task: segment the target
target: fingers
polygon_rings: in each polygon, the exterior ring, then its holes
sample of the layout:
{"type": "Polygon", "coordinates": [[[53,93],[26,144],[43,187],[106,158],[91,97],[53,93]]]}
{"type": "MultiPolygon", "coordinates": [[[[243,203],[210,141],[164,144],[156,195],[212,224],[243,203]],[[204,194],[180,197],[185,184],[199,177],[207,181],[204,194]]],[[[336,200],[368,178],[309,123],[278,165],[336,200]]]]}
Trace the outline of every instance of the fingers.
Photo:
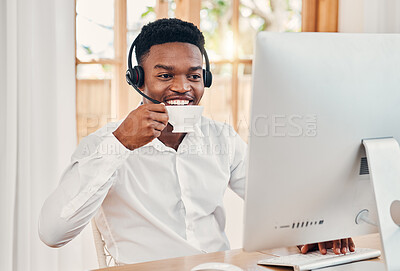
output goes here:
{"type": "Polygon", "coordinates": [[[149,112],[148,118],[150,119],[166,125],[167,125],[168,121],[168,114],[164,113],[154,112],[149,112]]]}
{"type": "Polygon", "coordinates": [[[303,245],[300,250],[301,253],[306,254],[307,253],[309,249],[309,245],[307,244],[305,245],[303,245]]]}
{"type": "Polygon", "coordinates": [[[153,136],[154,138],[158,138],[161,134],[161,131],[155,130],[154,129],[153,136]]]}
{"type": "Polygon", "coordinates": [[[317,248],[317,244],[305,244],[307,245],[299,246],[298,247],[301,253],[305,254],[310,251],[316,250],[317,248]]]}
{"type": "Polygon", "coordinates": [[[164,103],[159,103],[161,104],[150,104],[142,105],[145,107],[150,111],[155,112],[163,113],[167,113],[167,110],[164,103]]]}
{"type": "Polygon", "coordinates": [[[348,247],[348,239],[342,239],[341,242],[341,252],[342,254],[346,254],[348,250],[347,251],[348,247]]]}
{"type": "Polygon", "coordinates": [[[336,254],[340,254],[341,242],[341,240],[334,240],[333,243],[333,252],[336,254]]]}
{"type": "Polygon", "coordinates": [[[348,238],[347,240],[348,242],[349,250],[352,252],[356,251],[355,250],[355,246],[354,242],[352,238],[348,238]]]}
{"type": "Polygon", "coordinates": [[[320,242],[322,243],[318,243],[319,250],[321,253],[321,254],[325,255],[327,252],[326,247],[326,243],[324,242],[320,242]]]}
{"type": "Polygon", "coordinates": [[[299,250],[300,252],[301,250],[303,246],[304,245],[297,245],[297,247],[299,250]]]}
{"type": "MultiPolygon", "coordinates": [[[[344,239],[318,243],[318,248],[320,252],[324,255],[327,254],[327,250],[328,248],[332,248],[333,252],[336,254],[345,254],[350,251],[350,252],[354,252],[355,250],[355,246],[354,242],[352,238],[346,238],[344,239]]],[[[315,249],[316,244],[309,244],[302,246],[298,246],[300,252],[304,254],[315,249]]]]}
{"type": "Polygon", "coordinates": [[[156,121],[153,121],[151,127],[152,128],[156,130],[161,132],[166,126],[166,124],[156,121]]]}

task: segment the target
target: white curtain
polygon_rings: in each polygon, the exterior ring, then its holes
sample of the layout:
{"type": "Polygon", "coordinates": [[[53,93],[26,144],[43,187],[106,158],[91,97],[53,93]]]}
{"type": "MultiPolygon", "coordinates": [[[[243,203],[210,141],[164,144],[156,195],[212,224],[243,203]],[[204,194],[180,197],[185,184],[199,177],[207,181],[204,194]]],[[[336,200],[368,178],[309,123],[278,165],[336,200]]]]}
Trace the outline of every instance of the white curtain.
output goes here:
{"type": "Polygon", "coordinates": [[[339,0],[339,32],[360,33],[400,33],[400,0],[339,0]]]}
{"type": "Polygon", "coordinates": [[[0,197],[0,270],[41,270],[83,270],[97,267],[93,243],[90,239],[90,229],[86,229],[86,233],[61,249],[53,249],[46,246],[40,241],[37,232],[38,214],[45,199],[57,185],[62,172],[68,163],[71,155],[76,146],[75,77],[75,35],[74,30],[75,10],[74,1],[56,0],[0,0],[0,84],[1,88],[0,107],[0,178],[1,182],[0,197]]]}

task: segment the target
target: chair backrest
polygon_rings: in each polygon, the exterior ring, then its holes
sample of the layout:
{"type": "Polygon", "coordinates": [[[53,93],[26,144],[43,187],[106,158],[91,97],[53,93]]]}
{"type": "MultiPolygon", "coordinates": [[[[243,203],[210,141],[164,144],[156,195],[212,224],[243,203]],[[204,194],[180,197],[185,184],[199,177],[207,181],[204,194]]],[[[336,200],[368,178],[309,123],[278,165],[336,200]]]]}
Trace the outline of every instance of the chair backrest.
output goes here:
{"type": "Polygon", "coordinates": [[[103,239],[99,230],[98,230],[95,218],[92,218],[91,222],[93,235],[94,239],[99,268],[104,268],[108,267],[107,260],[107,256],[111,257],[111,256],[106,249],[104,240],[103,239]]]}

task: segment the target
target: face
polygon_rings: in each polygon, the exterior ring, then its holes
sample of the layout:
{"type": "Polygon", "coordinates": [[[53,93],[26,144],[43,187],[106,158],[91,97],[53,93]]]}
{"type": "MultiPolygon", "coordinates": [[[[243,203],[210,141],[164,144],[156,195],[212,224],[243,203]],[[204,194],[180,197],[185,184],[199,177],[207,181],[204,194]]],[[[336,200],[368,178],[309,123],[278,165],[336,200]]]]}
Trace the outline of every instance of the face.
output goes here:
{"type": "MultiPolygon", "coordinates": [[[[143,60],[142,65],[145,75],[144,84],[141,90],[149,96],[168,105],[195,105],[199,104],[204,92],[203,76],[202,71],[202,55],[199,48],[193,44],[178,42],[174,42],[151,46],[148,54],[143,60]]],[[[143,103],[152,103],[148,99],[143,99],[143,103]]]]}

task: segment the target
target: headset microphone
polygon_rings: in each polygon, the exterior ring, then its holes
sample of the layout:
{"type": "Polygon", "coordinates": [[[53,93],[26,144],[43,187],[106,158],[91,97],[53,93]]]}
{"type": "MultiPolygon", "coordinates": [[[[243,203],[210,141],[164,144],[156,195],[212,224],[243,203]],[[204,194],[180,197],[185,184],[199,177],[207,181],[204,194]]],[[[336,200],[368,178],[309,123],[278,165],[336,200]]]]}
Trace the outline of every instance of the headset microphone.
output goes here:
{"type": "MultiPolygon", "coordinates": [[[[161,102],[152,98],[145,94],[139,89],[144,83],[144,72],[142,66],[136,66],[132,67],[132,55],[133,49],[136,44],[136,39],[132,44],[129,51],[128,60],[128,69],[126,73],[126,79],[127,83],[133,87],[137,92],[145,98],[156,104],[160,104],[161,102]]],[[[203,79],[204,87],[210,87],[212,83],[212,74],[210,70],[210,66],[208,57],[207,53],[204,48],[204,54],[206,69],[203,69],[203,79]]]]}
{"type": "Polygon", "coordinates": [[[160,104],[161,102],[152,98],[145,94],[138,88],[136,84],[134,84],[131,80],[130,70],[127,70],[126,75],[126,79],[127,83],[133,87],[138,93],[147,99],[156,104],[160,104]]]}

